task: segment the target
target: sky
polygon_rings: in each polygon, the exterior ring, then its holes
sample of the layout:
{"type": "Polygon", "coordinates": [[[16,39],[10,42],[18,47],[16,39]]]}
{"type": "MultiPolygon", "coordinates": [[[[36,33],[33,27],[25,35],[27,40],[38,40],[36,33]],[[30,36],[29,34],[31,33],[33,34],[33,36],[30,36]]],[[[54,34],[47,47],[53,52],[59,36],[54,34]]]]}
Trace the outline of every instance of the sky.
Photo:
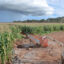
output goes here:
{"type": "Polygon", "coordinates": [[[29,20],[36,19],[34,20],[46,19],[50,18],[63,17],[64,15],[64,0],[0,0],[0,22],[10,22],[18,20],[29,20]]]}

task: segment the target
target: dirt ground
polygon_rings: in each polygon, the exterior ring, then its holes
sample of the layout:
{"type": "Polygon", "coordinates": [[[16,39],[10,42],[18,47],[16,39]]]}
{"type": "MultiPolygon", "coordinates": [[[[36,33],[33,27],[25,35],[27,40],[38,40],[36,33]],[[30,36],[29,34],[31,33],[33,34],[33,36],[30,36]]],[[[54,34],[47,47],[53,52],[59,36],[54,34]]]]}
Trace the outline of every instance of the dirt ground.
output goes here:
{"type": "MultiPolygon", "coordinates": [[[[54,64],[55,63],[55,64],[59,64],[60,63],[61,64],[60,62],[61,62],[61,53],[62,53],[62,47],[55,42],[55,41],[51,41],[51,40],[48,41],[49,45],[47,48],[43,48],[43,47],[36,47],[36,48],[34,47],[34,48],[27,48],[29,46],[34,44],[28,39],[23,38],[21,41],[16,41],[16,44],[14,45],[14,55],[15,55],[15,57],[17,57],[20,60],[20,62],[25,64],[26,63],[29,64],[29,63],[31,64],[34,63],[34,64],[40,64],[41,63],[42,64],[44,62],[44,64],[54,64]],[[21,45],[24,45],[25,46],[26,45],[26,47],[25,48],[22,48],[22,46],[21,45]],[[18,45],[20,45],[19,48],[18,45]],[[39,63],[39,62],[41,62],[39,63]],[[48,63],[48,62],[50,62],[48,63]],[[18,48],[17,47],[18,47],[18,48]]],[[[17,62],[15,63],[16,64],[17,62]]]]}
{"type": "Polygon", "coordinates": [[[47,35],[50,36],[59,41],[64,43],[64,31],[59,31],[61,32],[54,32],[50,34],[47,35]]]}

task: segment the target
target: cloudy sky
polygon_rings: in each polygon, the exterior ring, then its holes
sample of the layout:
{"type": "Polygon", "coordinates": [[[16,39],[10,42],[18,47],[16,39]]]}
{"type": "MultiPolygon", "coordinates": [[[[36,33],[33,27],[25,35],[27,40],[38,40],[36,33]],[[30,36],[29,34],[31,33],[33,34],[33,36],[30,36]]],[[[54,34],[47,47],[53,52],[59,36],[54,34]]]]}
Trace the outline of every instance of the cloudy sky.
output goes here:
{"type": "Polygon", "coordinates": [[[21,20],[34,19],[39,19],[37,20],[50,18],[60,17],[64,16],[64,0],[0,0],[0,21],[3,22],[8,22],[16,20],[21,20]]]}

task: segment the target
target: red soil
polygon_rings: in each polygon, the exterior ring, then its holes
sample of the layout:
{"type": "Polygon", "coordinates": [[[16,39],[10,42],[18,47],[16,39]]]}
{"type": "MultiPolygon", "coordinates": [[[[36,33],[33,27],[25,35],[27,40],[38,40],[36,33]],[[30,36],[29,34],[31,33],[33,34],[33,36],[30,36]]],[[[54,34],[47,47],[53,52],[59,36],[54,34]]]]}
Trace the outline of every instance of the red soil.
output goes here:
{"type": "MultiPolygon", "coordinates": [[[[32,60],[37,61],[35,60],[40,61],[42,61],[40,60],[47,62],[45,61],[50,61],[50,62],[54,61],[59,62],[57,61],[61,60],[62,47],[57,43],[54,41],[48,40],[49,46],[46,48],[29,48],[29,50],[28,50],[25,48],[20,48],[20,49],[16,47],[16,46],[24,44],[29,44],[34,43],[29,40],[31,39],[26,39],[24,38],[20,41],[16,41],[15,47],[14,48],[15,52],[15,56],[17,56],[20,60],[25,59],[29,61],[32,60]]],[[[64,32],[55,32],[47,35],[50,36],[57,40],[62,41],[60,42],[64,42],[64,38],[63,40],[64,36],[64,32]]],[[[35,36],[36,39],[38,36],[35,36]]],[[[51,62],[50,64],[52,64],[51,62]]],[[[54,64],[54,63],[53,62],[53,64],[54,64]]],[[[58,63],[57,62],[57,64],[58,64],[58,63]]]]}
{"type": "Polygon", "coordinates": [[[61,32],[55,32],[47,35],[50,36],[55,39],[61,42],[64,42],[64,31],[59,31],[61,32]]]}
{"type": "MultiPolygon", "coordinates": [[[[21,59],[35,60],[42,60],[49,61],[47,60],[51,61],[55,61],[56,59],[56,61],[60,59],[61,59],[61,49],[62,49],[57,43],[50,40],[50,46],[46,48],[29,48],[29,50],[24,49],[26,48],[17,49],[19,48],[14,48],[15,50],[15,56],[17,56],[21,59]]],[[[21,40],[20,45],[23,44],[30,44],[31,43],[29,39],[22,39],[22,42],[21,40]]],[[[17,43],[19,42],[15,42],[17,43]]],[[[17,45],[19,44],[15,44],[17,45]]]]}

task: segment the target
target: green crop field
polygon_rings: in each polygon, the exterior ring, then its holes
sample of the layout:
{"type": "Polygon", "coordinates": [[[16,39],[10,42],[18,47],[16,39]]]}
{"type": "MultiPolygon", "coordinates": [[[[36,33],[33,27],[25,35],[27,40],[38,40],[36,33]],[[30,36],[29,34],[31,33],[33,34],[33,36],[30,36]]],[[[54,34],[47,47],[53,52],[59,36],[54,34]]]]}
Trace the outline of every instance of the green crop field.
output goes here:
{"type": "Polygon", "coordinates": [[[24,32],[26,34],[38,34],[42,35],[46,34],[57,31],[64,31],[64,24],[60,23],[0,23],[0,58],[1,64],[6,64],[6,63],[11,61],[13,56],[12,53],[14,41],[17,39],[22,39],[23,37],[23,35],[19,33],[24,32]]]}

